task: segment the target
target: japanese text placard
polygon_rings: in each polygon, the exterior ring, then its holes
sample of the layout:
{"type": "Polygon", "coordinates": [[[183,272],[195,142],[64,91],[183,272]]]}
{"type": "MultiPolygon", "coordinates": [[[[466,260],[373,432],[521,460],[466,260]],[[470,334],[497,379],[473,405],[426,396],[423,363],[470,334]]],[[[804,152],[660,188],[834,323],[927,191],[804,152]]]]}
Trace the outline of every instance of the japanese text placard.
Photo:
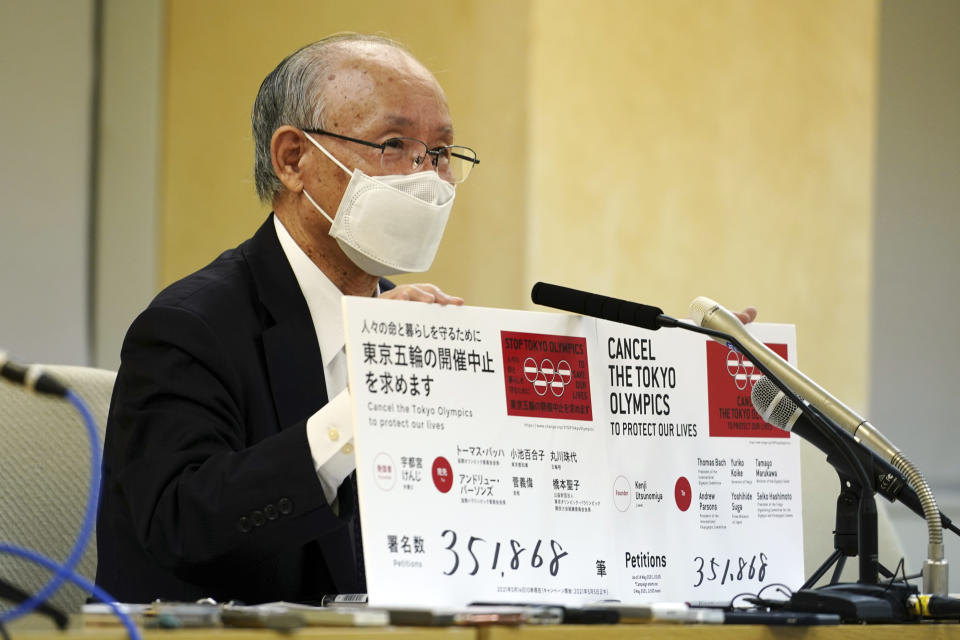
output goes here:
{"type": "MultiPolygon", "coordinates": [[[[754,411],[748,394],[760,373],[747,358],[726,346],[682,330],[647,331],[590,318],[547,313],[401,303],[365,298],[344,298],[348,367],[353,406],[365,565],[372,604],[458,606],[471,602],[540,602],[577,605],[608,599],[630,602],[721,600],[777,582],[800,584],[803,572],[799,456],[796,438],[766,425],[754,411]]],[[[756,323],[749,330],[792,363],[797,358],[793,326],[756,323]]]]}

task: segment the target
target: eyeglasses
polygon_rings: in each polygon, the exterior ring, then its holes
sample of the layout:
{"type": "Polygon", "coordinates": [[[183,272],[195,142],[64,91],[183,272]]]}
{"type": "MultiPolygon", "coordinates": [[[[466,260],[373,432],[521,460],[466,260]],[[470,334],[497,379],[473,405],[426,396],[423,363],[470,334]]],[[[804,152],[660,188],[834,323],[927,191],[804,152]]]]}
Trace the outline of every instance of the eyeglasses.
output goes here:
{"type": "Polygon", "coordinates": [[[437,172],[442,179],[454,184],[459,184],[466,180],[474,166],[479,163],[476,152],[469,147],[453,145],[440,146],[431,149],[423,142],[415,138],[403,137],[390,138],[381,143],[377,143],[338,134],[319,129],[302,129],[308,133],[328,136],[380,149],[380,167],[389,174],[407,174],[419,170],[429,156],[432,169],[437,172]]]}

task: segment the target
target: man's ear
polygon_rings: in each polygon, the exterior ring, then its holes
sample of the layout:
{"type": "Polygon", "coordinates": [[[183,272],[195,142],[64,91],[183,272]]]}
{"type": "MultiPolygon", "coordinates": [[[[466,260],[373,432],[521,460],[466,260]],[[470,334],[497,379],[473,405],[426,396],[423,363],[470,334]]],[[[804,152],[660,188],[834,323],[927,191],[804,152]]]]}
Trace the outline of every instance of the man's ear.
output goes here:
{"type": "Polygon", "coordinates": [[[292,192],[299,192],[303,186],[301,167],[301,160],[306,152],[306,142],[300,130],[287,124],[275,130],[272,137],[270,149],[273,168],[276,175],[288,190],[292,192]]]}

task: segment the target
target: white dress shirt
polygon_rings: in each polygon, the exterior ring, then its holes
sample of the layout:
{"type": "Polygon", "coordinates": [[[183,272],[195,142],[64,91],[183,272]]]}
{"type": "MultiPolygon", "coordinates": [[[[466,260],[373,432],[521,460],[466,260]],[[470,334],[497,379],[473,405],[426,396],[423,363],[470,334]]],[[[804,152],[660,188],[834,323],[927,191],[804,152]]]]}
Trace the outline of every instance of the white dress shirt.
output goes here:
{"type": "Polygon", "coordinates": [[[316,333],[323,362],[323,370],[329,402],[307,420],[307,437],[312,457],[327,501],[334,506],[338,488],[355,467],[353,451],[353,426],[349,393],[347,389],[347,371],[343,322],[341,307],[343,294],[295,242],[278,218],[274,214],[274,225],[280,244],[289,262],[306,301],[316,333]]]}

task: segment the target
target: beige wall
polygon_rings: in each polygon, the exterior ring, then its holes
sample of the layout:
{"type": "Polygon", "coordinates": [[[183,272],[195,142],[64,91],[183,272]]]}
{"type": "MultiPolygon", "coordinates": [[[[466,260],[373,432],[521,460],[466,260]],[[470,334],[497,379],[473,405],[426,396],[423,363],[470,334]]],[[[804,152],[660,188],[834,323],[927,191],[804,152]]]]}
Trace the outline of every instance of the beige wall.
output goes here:
{"type": "Polygon", "coordinates": [[[405,42],[437,75],[449,94],[459,142],[477,147],[483,164],[460,191],[445,242],[429,279],[481,306],[525,307],[531,282],[543,279],[659,305],[672,315],[684,315],[690,299],[705,294],[732,308],[756,303],[764,320],[797,323],[802,368],[854,407],[865,408],[867,355],[877,6],[875,0],[684,0],[580,1],[568,0],[420,2],[200,2],[169,0],[159,272],[163,284],[187,273],[251,234],[267,211],[256,203],[252,184],[249,110],[260,81],[286,53],[321,36],[338,30],[377,31],[405,42]]]}
{"type": "Polygon", "coordinates": [[[528,278],[541,278],[661,306],[672,315],[684,315],[692,298],[704,294],[731,308],[757,304],[763,320],[797,323],[800,363],[807,373],[855,407],[865,405],[869,295],[871,166],[874,122],[876,7],[874,2],[735,0],[652,0],[643,2],[547,1],[534,3],[531,51],[528,278]]]}

